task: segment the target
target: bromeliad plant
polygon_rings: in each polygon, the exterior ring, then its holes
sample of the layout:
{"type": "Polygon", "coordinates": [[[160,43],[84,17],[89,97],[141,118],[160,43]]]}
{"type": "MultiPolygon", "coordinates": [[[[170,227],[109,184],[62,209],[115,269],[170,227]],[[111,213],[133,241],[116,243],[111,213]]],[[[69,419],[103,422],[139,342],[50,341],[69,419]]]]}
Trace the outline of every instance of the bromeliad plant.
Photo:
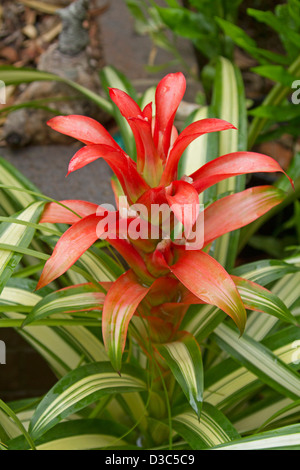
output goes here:
{"type": "Polygon", "coordinates": [[[102,327],[104,344],[113,367],[120,373],[129,324],[134,316],[134,336],[149,358],[153,357],[147,345],[151,345],[151,349],[163,370],[169,366],[183,389],[191,405],[199,415],[202,401],[201,387],[202,377],[200,347],[192,335],[179,329],[189,305],[207,304],[216,306],[233,319],[242,334],[246,324],[246,309],[257,309],[244,292],[248,290],[265,295],[265,289],[240,277],[232,276],[209,254],[213,242],[226,233],[240,228],[253,221],[284,200],[284,193],[271,186],[251,188],[236,194],[228,195],[210,204],[204,211],[204,235],[201,244],[190,241],[191,230],[194,235],[198,219],[199,194],[213,185],[233,176],[257,172],[283,172],[277,162],[264,155],[247,152],[237,152],[219,157],[188,176],[178,179],[178,164],[183,153],[190,143],[204,134],[234,129],[233,125],[219,119],[203,119],[188,126],[178,136],[174,123],[175,114],[185,92],[186,84],[184,76],[178,73],[168,75],[158,84],[155,102],[156,110],[154,118],[151,102],[142,110],[128,94],[117,89],[110,89],[111,98],[127,121],[134,135],[137,149],[137,162],[133,161],[112,138],[102,125],[89,118],[81,116],[55,117],[48,123],[53,129],[78,139],[86,145],[74,155],[69,166],[69,174],[102,157],[116,174],[119,185],[113,183],[119,209],[114,213],[92,203],[74,200],[49,204],[42,216],[41,223],[66,223],[71,225],[58,242],[42,273],[37,289],[44,287],[62,275],[100,238],[105,238],[124,259],[129,269],[113,283],[99,283],[105,293],[99,295],[99,309],[103,304],[102,327]],[[176,219],[185,226],[180,240],[164,237],[163,222],[148,209],[164,205],[172,211],[174,228],[176,219]],[[193,374],[188,373],[189,364],[178,364],[173,346],[180,342],[190,354],[193,365],[193,374]],[[159,238],[146,238],[154,224],[159,229],[159,238]],[[129,205],[124,211],[119,205],[119,197],[123,193],[129,205]],[[148,219],[136,210],[141,205],[147,209],[148,219]],[[108,219],[113,215],[116,222],[113,230],[108,219]],[[133,234],[132,225],[137,229],[133,234]]]}
{"type": "Polygon", "coordinates": [[[155,98],[136,104],[126,83],[126,94],[110,81],[110,95],[126,118],[117,117],[127,138],[126,154],[99,123],[81,116],[54,118],[49,125],[84,141],[85,147],[71,160],[69,172],[99,158],[105,159],[119,179],[113,179],[113,189],[122,202],[117,210],[83,201],[52,201],[45,207],[46,197],[4,160],[0,159],[1,216],[0,239],[0,328],[14,327],[48,362],[59,380],[45,397],[7,404],[0,401],[0,449],[103,449],[107,448],[146,449],[282,448],[299,446],[299,410],[300,384],[298,360],[299,329],[296,325],[299,314],[299,255],[286,260],[262,260],[234,268],[238,244],[237,229],[282,201],[284,192],[271,187],[245,189],[240,174],[261,171],[282,171],[276,162],[266,156],[245,152],[247,136],[243,122],[243,93],[238,73],[225,58],[220,64],[213,109],[202,108],[191,118],[192,124],[178,135],[173,125],[175,113],[185,90],[185,80],[181,74],[170,74],[158,85],[155,98]],[[170,214],[170,235],[165,230],[164,219],[147,209],[163,204],[170,214]],[[195,230],[204,215],[204,236],[194,240],[195,230]],[[130,153],[132,131],[136,142],[136,150],[130,153]],[[198,202],[205,203],[205,210],[198,215],[198,202]],[[51,257],[45,253],[45,249],[56,247],[51,257]],[[153,228],[156,236],[144,236],[153,228]],[[250,310],[245,333],[246,310],[250,310]],[[119,262],[122,257],[128,268],[119,262]],[[228,316],[237,323],[239,331],[228,316]]]}

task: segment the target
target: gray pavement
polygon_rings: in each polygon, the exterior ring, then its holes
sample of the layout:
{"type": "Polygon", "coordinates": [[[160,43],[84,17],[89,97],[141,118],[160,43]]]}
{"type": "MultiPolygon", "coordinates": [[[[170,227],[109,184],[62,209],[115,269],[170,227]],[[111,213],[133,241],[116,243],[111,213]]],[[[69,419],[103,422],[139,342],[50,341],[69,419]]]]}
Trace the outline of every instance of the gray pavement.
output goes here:
{"type": "Polygon", "coordinates": [[[69,161],[79,148],[77,145],[64,146],[59,145],[45,147],[41,146],[26,147],[21,149],[12,149],[4,148],[0,149],[0,156],[4,157],[36,185],[45,195],[58,200],[69,199],[80,199],[101,204],[106,203],[114,204],[114,200],[113,193],[111,189],[110,180],[112,173],[108,165],[103,160],[99,160],[71,174],[66,178],[69,161]]]}

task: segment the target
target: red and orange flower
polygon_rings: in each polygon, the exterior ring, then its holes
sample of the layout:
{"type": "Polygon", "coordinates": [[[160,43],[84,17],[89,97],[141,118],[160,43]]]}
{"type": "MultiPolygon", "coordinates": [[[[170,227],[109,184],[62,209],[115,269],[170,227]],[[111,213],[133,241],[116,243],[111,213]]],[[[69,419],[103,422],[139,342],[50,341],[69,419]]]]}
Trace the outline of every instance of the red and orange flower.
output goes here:
{"type": "MultiPolygon", "coordinates": [[[[115,234],[106,233],[105,226],[102,234],[122,256],[130,268],[109,286],[104,302],[102,318],[103,339],[111,361],[116,370],[120,370],[130,320],[137,313],[147,321],[152,342],[170,341],[178,336],[181,321],[190,304],[205,303],[217,306],[233,319],[242,333],[245,327],[247,306],[243,303],[238,288],[241,279],[231,276],[208,252],[212,242],[224,234],[247,225],[281,202],[284,196],[282,192],[271,186],[262,186],[248,189],[240,193],[227,196],[209,205],[204,212],[205,227],[202,249],[190,250],[170,239],[138,240],[123,237],[120,228],[123,223],[120,211],[115,214],[119,223],[115,234]]],[[[167,75],[158,85],[156,93],[156,115],[152,117],[152,102],[142,110],[126,93],[116,89],[109,90],[111,98],[127,121],[134,135],[137,152],[136,162],[126,154],[101,124],[89,118],[80,116],[56,117],[49,122],[52,129],[76,138],[86,145],[73,156],[69,166],[69,174],[102,157],[113,170],[128,201],[129,208],[137,203],[149,208],[154,204],[166,204],[177,209],[174,215],[183,223],[184,204],[188,204],[196,209],[191,211],[190,228],[195,224],[199,194],[215,184],[229,177],[256,172],[283,172],[279,164],[270,157],[252,152],[238,152],[222,156],[206,164],[191,175],[178,180],[178,164],[183,153],[191,142],[203,134],[234,129],[230,123],[217,119],[205,119],[194,123],[184,129],[179,135],[174,125],[175,114],[186,90],[186,81],[181,73],[167,75]]],[[[40,222],[66,223],[71,225],[58,242],[51,257],[46,264],[38,285],[41,288],[65,273],[99,237],[99,222],[103,221],[107,211],[94,204],[83,201],[62,201],[71,211],[55,203],[48,204],[40,222]]],[[[153,222],[150,217],[148,224],[153,222]]]]}

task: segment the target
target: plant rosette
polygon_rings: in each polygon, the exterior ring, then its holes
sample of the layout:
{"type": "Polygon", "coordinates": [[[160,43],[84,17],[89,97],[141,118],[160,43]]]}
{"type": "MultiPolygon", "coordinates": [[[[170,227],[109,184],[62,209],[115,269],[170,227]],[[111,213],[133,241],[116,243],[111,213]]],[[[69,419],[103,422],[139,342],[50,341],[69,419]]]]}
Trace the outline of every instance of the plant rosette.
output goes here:
{"type": "MultiPolygon", "coordinates": [[[[252,152],[237,152],[221,156],[203,166],[193,173],[178,179],[178,164],[183,153],[193,141],[204,134],[236,128],[224,120],[210,118],[197,121],[188,126],[179,134],[174,125],[175,116],[186,89],[186,80],[181,72],[165,76],[157,86],[155,98],[155,116],[151,102],[143,109],[126,93],[117,89],[110,89],[110,97],[130,126],[136,142],[137,157],[135,161],[119,146],[101,124],[87,117],[77,115],[56,117],[48,122],[51,128],[81,141],[85,146],[76,153],[69,164],[69,174],[101,158],[105,160],[115,174],[112,185],[116,197],[117,211],[85,201],[74,200],[48,203],[40,223],[63,223],[71,225],[59,240],[42,273],[37,289],[44,287],[62,275],[99,239],[105,239],[123,258],[129,268],[115,282],[98,284],[105,293],[103,301],[102,329],[105,348],[115,370],[120,372],[130,321],[134,326],[132,330],[135,338],[151,360],[154,352],[161,365],[167,363],[188,397],[191,405],[198,413],[202,398],[196,384],[194,389],[178,366],[175,354],[189,352],[196,365],[201,359],[199,345],[192,335],[179,329],[189,306],[197,304],[215,305],[233,319],[242,334],[246,324],[246,309],[258,310],[244,295],[245,290],[253,290],[266,296],[266,289],[245,279],[230,275],[210,253],[212,244],[221,236],[249,224],[283,201],[285,194],[274,186],[259,186],[218,199],[203,209],[199,203],[199,195],[212,186],[230,177],[259,172],[284,172],[277,162],[268,156],[252,152]]],[[[201,368],[195,367],[194,383],[201,382],[201,368]]]]}

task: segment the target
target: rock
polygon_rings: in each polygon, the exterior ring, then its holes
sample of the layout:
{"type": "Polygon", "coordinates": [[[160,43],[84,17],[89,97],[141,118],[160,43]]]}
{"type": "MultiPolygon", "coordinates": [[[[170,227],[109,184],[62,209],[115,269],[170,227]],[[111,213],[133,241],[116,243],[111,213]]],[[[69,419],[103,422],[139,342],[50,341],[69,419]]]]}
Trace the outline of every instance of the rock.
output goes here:
{"type": "MultiPolygon", "coordinates": [[[[9,114],[3,128],[3,134],[7,144],[11,146],[24,146],[30,144],[36,145],[54,143],[62,144],[74,141],[50,129],[46,124],[48,120],[56,114],[78,114],[93,117],[104,124],[111,118],[91,101],[76,92],[73,88],[58,82],[34,82],[26,86],[14,104],[26,103],[25,102],[53,97],[53,103],[47,102],[47,106],[57,110],[55,114],[41,109],[26,108],[15,111],[9,114]],[[64,97],[68,97],[67,101],[57,101],[64,97]]],[[[68,54],[60,50],[61,42],[51,45],[40,57],[38,66],[39,70],[50,72],[76,82],[97,94],[101,93],[100,81],[98,76],[99,70],[105,64],[101,54],[96,60],[90,47],[86,47],[86,43],[82,44],[82,50],[73,55],[74,49],[68,54]]],[[[83,6],[82,0],[79,0],[69,7],[73,13],[76,5],[83,6]]],[[[64,22],[63,34],[67,37],[66,27],[68,29],[67,22],[64,22]]],[[[83,16],[80,16],[82,22],[83,16]]],[[[64,41],[64,45],[68,44],[64,41]]]]}
{"type": "Polygon", "coordinates": [[[89,34],[87,30],[82,27],[82,23],[86,18],[89,4],[88,0],[79,0],[72,4],[67,8],[59,10],[57,13],[61,17],[63,24],[63,29],[59,38],[59,51],[64,54],[71,55],[71,56],[76,55],[86,48],[89,43],[89,34]]]}

